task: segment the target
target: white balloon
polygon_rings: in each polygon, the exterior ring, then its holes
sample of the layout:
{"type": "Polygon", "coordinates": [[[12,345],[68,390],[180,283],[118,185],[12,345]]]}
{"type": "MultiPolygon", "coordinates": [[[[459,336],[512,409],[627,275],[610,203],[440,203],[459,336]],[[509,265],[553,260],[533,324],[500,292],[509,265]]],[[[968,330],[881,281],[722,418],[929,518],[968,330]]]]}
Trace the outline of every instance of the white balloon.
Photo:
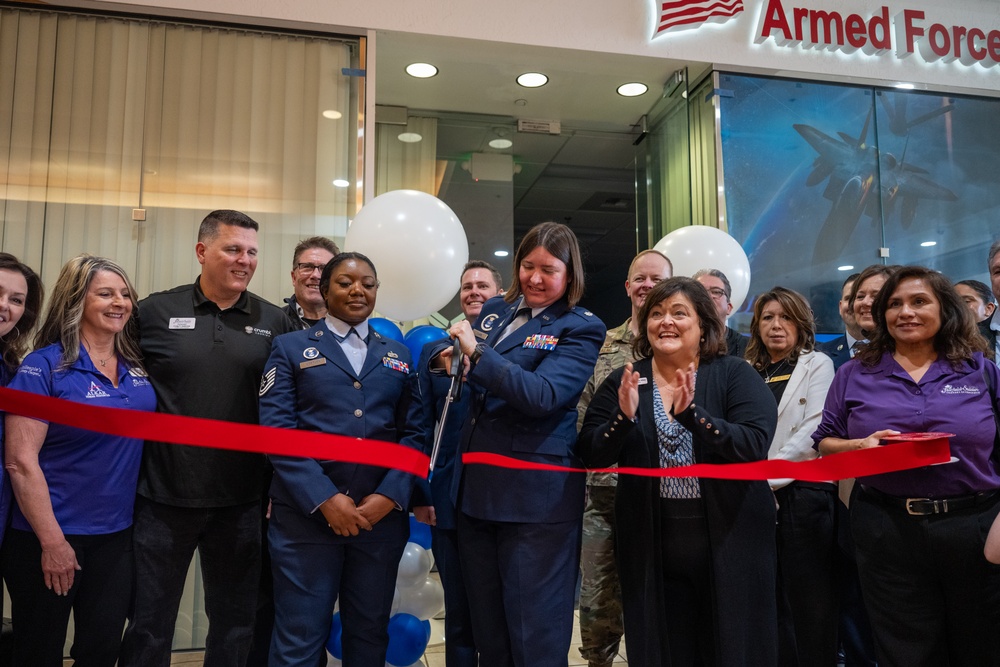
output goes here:
{"type": "Polygon", "coordinates": [[[426,577],[424,581],[417,586],[401,590],[401,600],[398,612],[411,614],[421,620],[429,620],[438,614],[444,607],[444,593],[442,584],[435,577],[426,577]]]}
{"type": "Polygon", "coordinates": [[[400,605],[402,598],[399,587],[395,585],[394,590],[394,594],[390,612],[390,617],[398,613],[400,605]]]}
{"type": "Polygon", "coordinates": [[[468,260],[469,252],[467,237],[460,221],[449,207],[433,195],[413,190],[395,190],[375,197],[357,213],[346,234],[345,250],[359,252],[370,258],[375,266],[380,282],[376,300],[376,310],[390,319],[408,321],[424,317],[446,306],[459,288],[462,268],[468,260]]]}
{"type": "Polygon", "coordinates": [[[673,276],[689,276],[702,269],[717,269],[723,272],[731,284],[732,290],[730,301],[733,306],[733,312],[737,312],[748,294],[750,283],[750,266],[748,257],[740,244],[733,237],[717,228],[701,225],[694,225],[671,231],[654,245],[654,249],[663,253],[670,259],[673,266],[673,276]]]}
{"type": "Polygon", "coordinates": [[[416,543],[408,542],[406,545],[398,567],[396,584],[400,591],[401,596],[405,599],[406,589],[418,586],[426,579],[430,571],[431,563],[429,552],[416,543]]]}

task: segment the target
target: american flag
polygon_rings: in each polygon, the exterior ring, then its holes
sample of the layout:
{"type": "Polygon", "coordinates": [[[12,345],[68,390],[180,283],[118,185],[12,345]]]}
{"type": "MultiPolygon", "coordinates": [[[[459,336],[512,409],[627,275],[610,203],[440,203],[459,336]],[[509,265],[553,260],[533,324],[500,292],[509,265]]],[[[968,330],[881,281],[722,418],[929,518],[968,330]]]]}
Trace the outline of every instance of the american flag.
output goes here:
{"type": "Polygon", "coordinates": [[[725,20],[744,11],[743,0],[675,0],[661,3],[660,21],[655,34],[658,34],[670,28],[699,24],[713,19],[718,20],[725,20]]]}

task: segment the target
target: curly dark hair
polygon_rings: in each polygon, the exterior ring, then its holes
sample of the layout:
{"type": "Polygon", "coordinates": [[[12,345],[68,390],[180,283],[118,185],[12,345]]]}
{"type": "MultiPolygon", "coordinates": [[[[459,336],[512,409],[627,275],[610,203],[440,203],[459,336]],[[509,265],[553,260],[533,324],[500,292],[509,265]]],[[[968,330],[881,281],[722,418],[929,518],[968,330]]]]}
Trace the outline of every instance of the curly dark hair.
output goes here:
{"type": "Polygon", "coordinates": [[[991,356],[985,340],[980,334],[971,312],[955,290],[950,280],[937,271],[921,266],[905,266],[898,269],[887,278],[872,307],[872,316],[876,325],[867,346],[857,356],[865,366],[875,366],[885,352],[895,352],[895,341],[886,327],[886,314],[891,298],[902,282],[908,280],[922,280],[931,290],[939,303],[940,313],[940,327],[934,338],[934,348],[940,357],[946,358],[954,366],[970,359],[976,351],[991,356]]]}
{"type": "Polygon", "coordinates": [[[632,344],[633,354],[638,358],[651,357],[652,347],[647,334],[647,326],[651,310],[673,295],[680,293],[688,299],[694,307],[702,332],[699,354],[702,358],[708,359],[723,356],[728,352],[725,337],[725,326],[720,318],[714,302],[705,287],[696,280],[685,277],[672,277],[659,282],[647,293],[645,301],[638,314],[638,333],[632,344]]]}

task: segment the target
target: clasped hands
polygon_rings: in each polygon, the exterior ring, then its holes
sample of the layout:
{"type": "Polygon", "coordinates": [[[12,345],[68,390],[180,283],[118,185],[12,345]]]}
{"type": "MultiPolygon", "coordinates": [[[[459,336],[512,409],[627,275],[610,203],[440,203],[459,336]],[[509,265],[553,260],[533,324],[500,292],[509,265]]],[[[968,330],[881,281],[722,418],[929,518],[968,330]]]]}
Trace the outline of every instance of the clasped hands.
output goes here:
{"type": "Polygon", "coordinates": [[[328,524],[335,534],[342,536],[357,536],[361,530],[371,531],[373,527],[377,523],[395,508],[396,504],[393,500],[383,495],[375,493],[364,497],[359,504],[355,504],[354,500],[345,494],[338,493],[322,503],[319,508],[328,524]]]}

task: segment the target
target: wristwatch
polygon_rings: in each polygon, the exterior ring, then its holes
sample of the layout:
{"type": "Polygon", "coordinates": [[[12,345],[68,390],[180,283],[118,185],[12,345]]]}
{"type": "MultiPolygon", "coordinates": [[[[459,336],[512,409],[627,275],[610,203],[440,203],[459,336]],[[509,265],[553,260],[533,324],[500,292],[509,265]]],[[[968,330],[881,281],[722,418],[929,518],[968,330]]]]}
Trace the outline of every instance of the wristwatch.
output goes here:
{"type": "Polygon", "coordinates": [[[482,356],[486,348],[485,343],[478,343],[475,347],[473,351],[469,356],[470,364],[475,365],[479,360],[482,356]]]}

